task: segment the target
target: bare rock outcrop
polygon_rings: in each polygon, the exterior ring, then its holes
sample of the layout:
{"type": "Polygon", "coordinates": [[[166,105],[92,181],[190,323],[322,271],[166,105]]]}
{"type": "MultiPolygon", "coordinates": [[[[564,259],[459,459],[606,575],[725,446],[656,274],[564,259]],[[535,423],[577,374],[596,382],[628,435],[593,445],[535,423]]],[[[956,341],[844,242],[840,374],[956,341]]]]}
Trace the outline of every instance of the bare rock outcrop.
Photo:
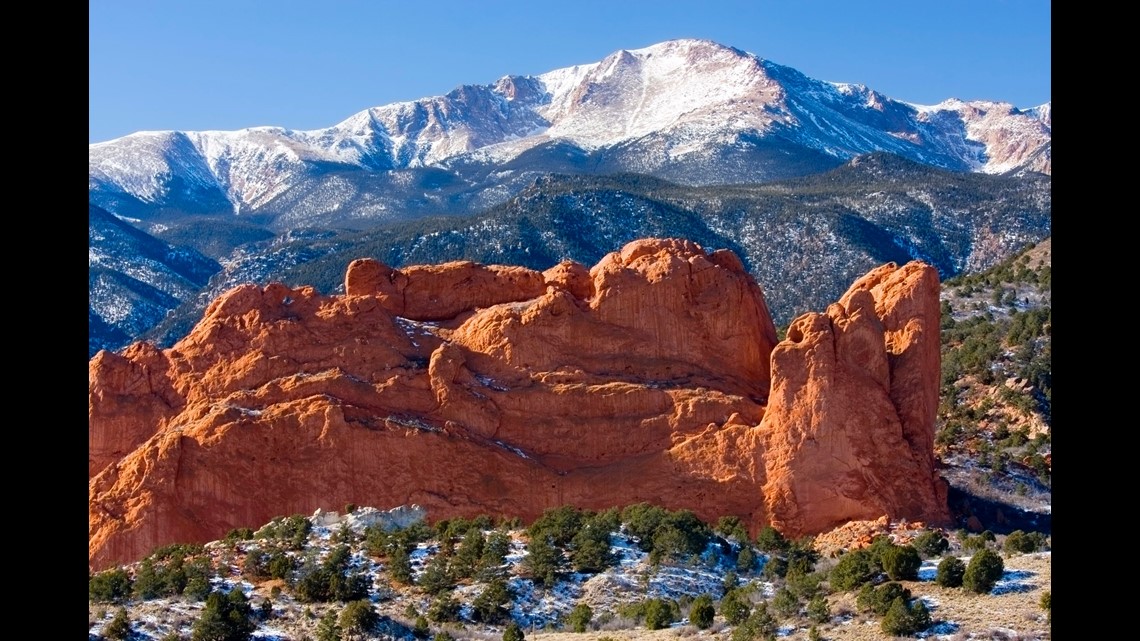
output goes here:
{"type": "Polygon", "coordinates": [[[762,293],[736,256],[678,239],[644,239],[607,256],[591,269],[568,261],[544,271],[461,263],[394,269],[368,259],[353,262],[346,275],[345,296],[322,296],[310,288],[240,286],[217,299],[191,334],[166,351],[139,344],[118,354],[100,353],[90,363],[89,559],[93,569],[141,557],[159,544],[217,539],[233,527],[258,525],[282,514],[308,514],[352,503],[386,508],[417,503],[434,519],[490,513],[531,518],[563,503],[598,509],[643,501],[693,510],[704,519],[737,514],[754,530],[772,523],[791,536],[824,531],[852,518],[905,518],[946,521],[946,495],[933,471],[932,429],[938,378],[938,282],[933,270],[921,264],[881,267],[862,279],[826,313],[801,316],[780,345],[762,293]]]}
{"type": "Polygon", "coordinates": [[[883,515],[945,523],[948,486],[935,472],[932,452],[940,366],[938,282],[934,268],[912,262],[900,269],[892,264],[880,267],[855,283],[836,304],[832,304],[825,313],[808,313],[792,321],[786,339],[772,352],[773,388],[762,429],[765,433],[767,480],[763,493],[772,525],[785,532],[820,532],[848,520],[871,520],[883,515]]]}

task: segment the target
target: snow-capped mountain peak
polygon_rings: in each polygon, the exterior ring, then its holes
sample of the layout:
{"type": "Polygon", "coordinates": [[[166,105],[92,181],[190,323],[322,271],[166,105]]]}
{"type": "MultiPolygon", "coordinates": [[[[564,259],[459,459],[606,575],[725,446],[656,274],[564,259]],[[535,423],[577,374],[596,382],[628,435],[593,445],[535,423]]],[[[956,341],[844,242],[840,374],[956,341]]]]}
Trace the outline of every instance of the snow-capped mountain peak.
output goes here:
{"type": "Polygon", "coordinates": [[[264,126],[236,131],[142,132],[89,147],[89,185],[93,201],[111,211],[145,217],[156,210],[257,212],[289,193],[298,183],[319,181],[329,168],[370,172],[425,168],[449,169],[461,166],[502,166],[537,148],[558,144],[595,156],[607,170],[656,174],[693,183],[721,180],[756,180],[792,175],[829,158],[836,164],[864,152],[886,151],[946,169],[995,173],[1021,169],[1050,172],[1051,104],[1020,110],[1005,102],[948,100],[928,107],[895,100],[858,83],[824,82],[746,52],[706,40],[680,39],[613,53],[599,61],[562,68],[534,76],[504,76],[491,85],[463,85],[444,95],[365,109],[328,128],[306,131],[264,126]],[[742,154],[758,145],[781,152],[743,159],[742,154]],[[731,170],[723,169],[725,155],[738,159],[731,170]],[[698,169],[679,169],[682,160],[698,169]]]}

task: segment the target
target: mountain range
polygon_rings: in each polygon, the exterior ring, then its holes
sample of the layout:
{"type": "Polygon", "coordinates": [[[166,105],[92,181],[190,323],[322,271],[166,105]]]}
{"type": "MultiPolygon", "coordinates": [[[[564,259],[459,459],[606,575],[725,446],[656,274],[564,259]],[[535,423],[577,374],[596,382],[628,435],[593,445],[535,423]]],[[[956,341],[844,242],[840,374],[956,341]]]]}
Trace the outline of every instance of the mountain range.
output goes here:
{"type": "MultiPolygon", "coordinates": [[[[547,180],[564,181],[566,176],[647,175],[688,188],[705,188],[701,201],[715,208],[727,196],[712,187],[791,180],[823,175],[867,153],[886,152],[921,165],[951,172],[1003,175],[1014,192],[1024,178],[1038,194],[1027,215],[1046,221],[1003,241],[1007,252],[1048,235],[1048,178],[1051,171],[1051,103],[1022,109],[1004,102],[948,100],[928,107],[895,100],[862,85],[821,81],[738,49],[703,40],[672,40],[642,49],[618,51],[600,61],[529,76],[505,76],[491,85],[464,85],[445,95],[366,109],[329,128],[307,131],[265,126],[237,131],[143,132],[89,146],[89,202],[169,244],[186,245],[227,266],[266,263],[256,278],[280,278],[283,271],[272,254],[280,247],[346,230],[374,233],[425,218],[467,218],[503,206],[547,180]]],[[[92,327],[105,324],[108,332],[137,337],[139,332],[97,311],[108,306],[92,287],[92,327]]],[[[684,230],[639,231],[600,243],[605,247],[648,234],[683,235],[684,230]]],[[[851,214],[860,218],[875,194],[850,194],[851,214]]],[[[596,257],[536,246],[553,252],[552,258],[592,262],[596,257]]],[[[968,251],[951,259],[947,276],[971,264],[968,251]]],[[[156,309],[172,310],[171,300],[147,300],[156,309]]],[[[691,204],[685,208],[700,218],[709,206],[691,204]]],[[[995,239],[1006,233],[1000,220],[990,225],[995,239]]],[[[848,274],[863,272],[877,257],[850,268],[848,274]]],[[[800,299],[778,318],[808,305],[800,299]]],[[[741,230],[722,227],[722,235],[736,236],[741,230]]],[[[303,251],[296,261],[311,259],[313,251],[303,251]]],[[[745,260],[760,278],[758,262],[745,260]]],[[[936,212],[937,203],[915,205],[936,212]]],[[[91,342],[114,346],[112,339],[91,342]]],[[[815,298],[831,300],[832,291],[815,298]]]]}

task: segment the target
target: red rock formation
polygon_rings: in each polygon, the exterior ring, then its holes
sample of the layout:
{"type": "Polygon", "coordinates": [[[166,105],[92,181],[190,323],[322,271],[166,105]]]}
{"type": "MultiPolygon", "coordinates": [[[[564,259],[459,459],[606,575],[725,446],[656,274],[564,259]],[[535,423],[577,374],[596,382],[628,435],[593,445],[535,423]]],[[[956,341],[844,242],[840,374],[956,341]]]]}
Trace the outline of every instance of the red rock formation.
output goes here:
{"type": "Polygon", "coordinates": [[[892,264],[880,267],[855,283],[826,313],[807,313],[792,322],[785,340],[773,351],[773,391],[761,429],[765,432],[767,479],[763,493],[773,527],[785,532],[820,532],[845,521],[874,519],[884,514],[939,523],[947,520],[947,484],[936,474],[932,454],[940,368],[938,281],[935,269],[917,262],[898,268],[892,264]]]}
{"type": "Polygon", "coordinates": [[[491,513],[534,518],[547,508],[569,503],[596,509],[643,501],[693,510],[704,519],[737,514],[755,530],[771,522],[791,536],[828,529],[848,519],[880,516],[946,521],[946,497],[933,473],[932,433],[938,378],[938,290],[933,270],[918,264],[882,267],[857,283],[827,314],[800,317],[779,347],[763,294],[735,255],[725,250],[709,253],[690,241],[652,239],[633,242],[591,268],[567,261],[544,271],[463,263],[393,269],[370,260],[354,261],[346,275],[346,295],[325,297],[308,288],[240,286],[217,299],[190,335],[167,351],[136,344],[119,355],[100,353],[90,363],[90,563],[93,568],[139,558],[161,543],[217,539],[233,527],[259,525],[278,515],[337,509],[348,502],[385,508],[418,502],[435,519],[491,513]]]}

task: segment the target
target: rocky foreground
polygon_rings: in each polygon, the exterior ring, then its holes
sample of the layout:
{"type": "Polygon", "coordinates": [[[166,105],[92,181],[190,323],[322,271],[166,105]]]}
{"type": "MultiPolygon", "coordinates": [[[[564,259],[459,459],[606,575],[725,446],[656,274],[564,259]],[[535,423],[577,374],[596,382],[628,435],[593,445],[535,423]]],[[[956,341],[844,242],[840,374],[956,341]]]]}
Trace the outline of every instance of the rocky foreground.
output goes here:
{"type": "Polygon", "coordinates": [[[939,377],[939,282],[935,269],[920,263],[882,266],[862,277],[827,311],[799,316],[779,343],[763,293],[735,255],[674,238],[633,241],[590,268],[568,261],[544,271],[461,262],[394,269],[365,258],[349,265],[343,296],[322,296],[310,287],[241,285],[214,301],[192,333],[168,350],[138,342],[120,353],[100,352],[89,364],[89,562],[93,569],[140,558],[159,544],[216,540],[232,528],[261,524],[276,516],[357,504],[387,506],[419,503],[433,519],[490,514],[533,518],[563,503],[596,510],[644,501],[693,511],[705,521],[736,514],[754,532],[768,524],[791,536],[825,531],[850,520],[881,517],[947,523],[946,483],[936,474],[933,441],[939,377]]]}

